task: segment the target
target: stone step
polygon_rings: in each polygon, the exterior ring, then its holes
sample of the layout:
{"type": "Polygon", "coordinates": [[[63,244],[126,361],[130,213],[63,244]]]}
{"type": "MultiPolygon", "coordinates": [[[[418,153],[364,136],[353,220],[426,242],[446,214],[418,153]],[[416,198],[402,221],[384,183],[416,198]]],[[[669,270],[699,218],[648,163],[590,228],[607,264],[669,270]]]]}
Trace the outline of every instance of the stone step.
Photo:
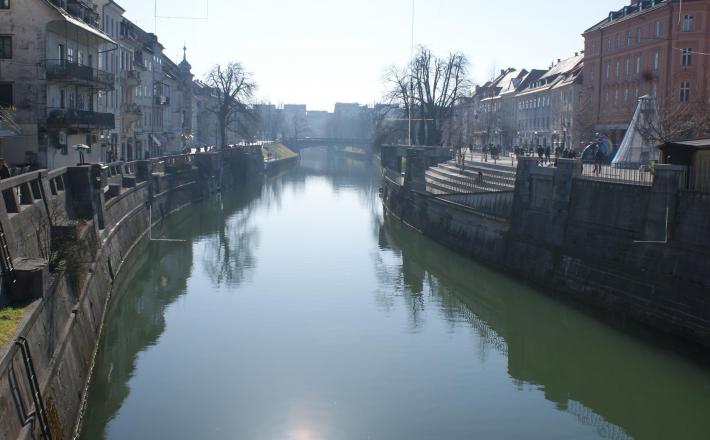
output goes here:
{"type": "Polygon", "coordinates": [[[478,183],[478,175],[474,178],[457,174],[450,174],[434,168],[427,170],[426,175],[427,184],[431,184],[436,185],[438,189],[444,189],[448,192],[459,192],[463,193],[476,192],[482,192],[509,191],[512,189],[509,185],[496,182],[491,179],[483,178],[483,184],[478,183]]]}
{"type": "Polygon", "coordinates": [[[479,175],[479,170],[486,180],[493,180],[505,185],[514,186],[516,175],[515,173],[506,173],[484,169],[475,169],[465,168],[463,171],[454,165],[445,164],[439,166],[439,169],[447,172],[465,176],[477,179],[479,175]]]}
{"type": "Polygon", "coordinates": [[[482,178],[485,187],[493,187],[492,190],[508,191],[514,188],[515,179],[506,175],[483,173],[480,177],[478,172],[464,171],[463,173],[459,170],[441,166],[428,169],[430,175],[434,175],[439,177],[446,178],[469,185],[478,185],[479,179],[482,178]]]}

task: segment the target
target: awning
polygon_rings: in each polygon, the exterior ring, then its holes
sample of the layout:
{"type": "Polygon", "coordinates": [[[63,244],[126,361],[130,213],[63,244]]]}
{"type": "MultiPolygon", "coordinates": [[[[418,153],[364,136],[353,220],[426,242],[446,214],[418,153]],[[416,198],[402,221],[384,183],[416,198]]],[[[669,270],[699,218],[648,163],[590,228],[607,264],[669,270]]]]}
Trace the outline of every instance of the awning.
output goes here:
{"type": "Polygon", "coordinates": [[[97,29],[90,26],[84,22],[73,17],[69,15],[63,13],[62,15],[64,16],[66,21],[102,39],[106,42],[116,45],[119,44],[113,40],[107,35],[97,29]]]}
{"type": "Polygon", "coordinates": [[[155,146],[161,147],[159,146],[163,145],[161,143],[155,136],[151,135],[151,139],[155,146]]]}
{"type": "Polygon", "coordinates": [[[61,32],[60,28],[57,28],[56,25],[61,24],[69,24],[83,31],[88,33],[104,42],[117,45],[119,44],[109,37],[109,36],[98,29],[93,27],[82,21],[70,15],[61,9],[56,8],[57,12],[61,15],[62,21],[52,21],[47,28],[55,32],[61,32]]]}

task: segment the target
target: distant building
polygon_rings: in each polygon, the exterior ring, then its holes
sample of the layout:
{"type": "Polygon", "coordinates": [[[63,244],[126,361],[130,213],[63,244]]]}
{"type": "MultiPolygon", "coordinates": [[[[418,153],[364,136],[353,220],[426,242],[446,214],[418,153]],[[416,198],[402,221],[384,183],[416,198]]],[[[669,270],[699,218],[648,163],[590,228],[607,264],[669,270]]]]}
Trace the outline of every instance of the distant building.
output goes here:
{"type": "Polygon", "coordinates": [[[295,139],[307,137],[310,137],[307,116],[307,109],[306,105],[300,104],[285,104],[283,109],[282,139],[295,139]]]}
{"type": "Polygon", "coordinates": [[[608,134],[614,145],[618,146],[630,122],[640,96],[649,95],[657,98],[660,105],[672,105],[680,103],[707,103],[709,61],[706,55],[710,50],[710,0],[645,0],[631,2],[617,11],[613,11],[604,19],[584,32],[583,36],[585,41],[584,76],[585,104],[597,130],[608,134]]]}
{"type": "Polygon", "coordinates": [[[334,108],[332,128],[332,137],[342,139],[369,139],[372,135],[372,112],[369,107],[355,103],[336,103],[334,108]]]}
{"type": "Polygon", "coordinates": [[[512,145],[517,134],[515,118],[515,95],[518,90],[525,85],[524,81],[531,73],[524,69],[507,68],[502,70],[497,77],[476,88],[473,97],[474,104],[478,107],[474,122],[473,143],[479,145],[498,145],[508,148],[512,145]]]}
{"type": "Polygon", "coordinates": [[[553,148],[578,147],[575,123],[575,107],[579,102],[579,95],[581,91],[581,73],[583,56],[578,53],[571,57],[564,60],[558,60],[548,71],[533,70],[529,76],[527,85],[521,87],[520,91],[515,95],[516,105],[517,136],[515,142],[516,146],[531,147],[540,146],[553,148]]]}
{"type": "Polygon", "coordinates": [[[333,118],[333,114],[326,111],[307,111],[307,123],[309,130],[310,137],[317,138],[327,138],[331,137],[333,118]]]}

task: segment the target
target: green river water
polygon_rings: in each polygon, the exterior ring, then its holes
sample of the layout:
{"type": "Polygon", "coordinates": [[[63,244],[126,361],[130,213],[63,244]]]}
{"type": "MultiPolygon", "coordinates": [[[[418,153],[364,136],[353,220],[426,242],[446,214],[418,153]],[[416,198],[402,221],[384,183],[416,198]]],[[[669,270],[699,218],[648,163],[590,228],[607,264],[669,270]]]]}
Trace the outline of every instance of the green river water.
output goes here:
{"type": "Polygon", "coordinates": [[[374,165],[318,150],[305,152],[299,166],[254,188],[233,191],[172,215],[153,235],[188,240],[184,243],[153,242],[141,244],[120,274],[100,346],[82,430],[81,439],[245,439],[249,440],[472,439],[710,439],[710,369],[625,333],[517,281],[449,251],[384,215],[378,193],[382,181],[374,165]]]}

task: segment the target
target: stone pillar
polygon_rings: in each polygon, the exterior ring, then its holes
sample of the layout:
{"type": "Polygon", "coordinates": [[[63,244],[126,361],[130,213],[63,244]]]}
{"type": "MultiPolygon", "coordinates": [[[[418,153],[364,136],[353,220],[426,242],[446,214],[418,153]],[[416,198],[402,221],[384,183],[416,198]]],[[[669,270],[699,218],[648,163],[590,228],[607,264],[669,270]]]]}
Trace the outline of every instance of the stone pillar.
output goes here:
{"type": "Polygon", "coordinates": [[[151,162],[146,160],[139,160],[141,161],[136,161],[135,166],[135,171],[137,183],[138,182],[150,181],[152,171],[151,168],[151,162]]]}
{"type": "Polygon", "coordinates": [[[581,160],[577,159],[558,159],[557,167],[555,171],[553,182],[553,188],[550,217],[550,226],[548,229],[547,241],[554,244],[558,245],[562,244],[567,223],[569,211],[569,207],[572,191],[572,186],[573,178],[581,175],[581,160]]]}
{"type": "Polygon", "coordinates": [[[531,198],[531,172],[537,165],[537,159],[532,157],[519,157],[518,160],[512,207],[511,220],[511,233],[518,235],[524,231],[525,223],[524,213],[530,208],[531,198]]]}
{"type": "Polygon", "coordinates": [[[68,167],[65,177],[65,184],[68,215],[72,219],[94,220],[95,211],[93,193],[94,183],[91,178],[91,165],[84,165],[82,166],[68,167]]]}
{"type": "Polygon", "coordinates": [[[654,176],[654,180],[647,209],[645,226],[644,227],[642,240],[647,241],[670,241],[672,221],[674,217],[677,204],[677,196],[679,192],[684,186],[684,179],[687,168],[683,166],[675,165],[655,165],[654,176]]]}
{"type": "Polygon", "coordinates": [[[407,159],[404,185],[406,190],[424,192],[426,191],[426,182],[427,158],[425,150],[413,148],[409,148],[407,151],[407,159]]]}

